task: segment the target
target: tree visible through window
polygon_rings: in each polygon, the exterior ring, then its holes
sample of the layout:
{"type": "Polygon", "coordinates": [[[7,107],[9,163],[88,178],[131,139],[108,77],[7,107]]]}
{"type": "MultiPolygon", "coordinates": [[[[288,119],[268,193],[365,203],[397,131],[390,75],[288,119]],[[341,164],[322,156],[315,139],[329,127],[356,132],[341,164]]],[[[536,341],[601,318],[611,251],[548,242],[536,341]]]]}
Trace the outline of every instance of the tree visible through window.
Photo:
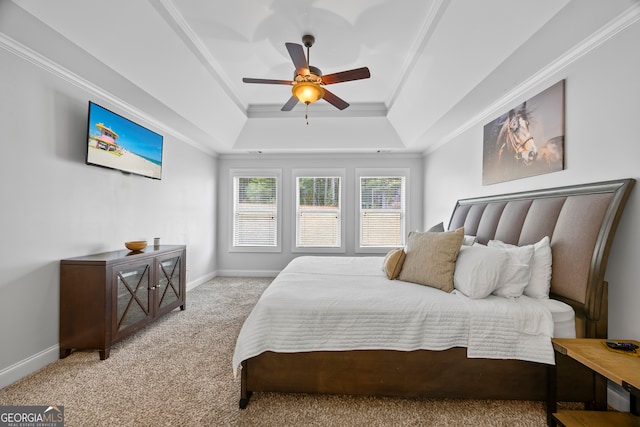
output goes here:
{"type": "Polygon", "coordinates": [[[389,177],[360,177],[360,247],[395,247],[404,245],[405,227],[405,178],[401,176],[393,176],[389,177]]]}
{"type": "Polygon", "coordinates": [[[276,247],[278,243],[277,216],[277,179],[273,177],[243,177],[235,176],[234,181],[234,199],[233,246],[253,246],[276,247]]]}
{"type": "Polygon", "coordinates": [[[340,177],[297,177],[297,184],[296,247],[341,247],[341,216],[340,193],[340,177]]]}

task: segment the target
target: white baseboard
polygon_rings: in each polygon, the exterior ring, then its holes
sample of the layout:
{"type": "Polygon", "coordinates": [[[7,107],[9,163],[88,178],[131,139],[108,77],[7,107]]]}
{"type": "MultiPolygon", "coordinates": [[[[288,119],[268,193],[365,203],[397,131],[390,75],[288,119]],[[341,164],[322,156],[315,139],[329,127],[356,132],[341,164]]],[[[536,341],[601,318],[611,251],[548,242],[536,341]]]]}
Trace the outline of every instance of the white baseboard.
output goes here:
{"type": "Polygon", "coordinates": [[[219,275],[215,272],[216,271],[213,272],[205,275],[197,279],[187,283],[186,286],[186,290],[187,292],[214,278],[219,275]]]}
{"type": "Polygon", "coordinates": [[[225,270],[219,270],[216,276],[229,277],[276,277],[280,271],[278,270],[225,270]]]}
{"type": "Polygon", "coordinates": [[[279,271],[271,270],[260,270],[256,271],[254,270],[250,271],[244,270],[220,270],[208,274],[196,280],[189,282],[186,287],[187,292],[199,286],[216,277],[276,277],[279,271]]]}
{"type": "Polygon", "coordinates": [[[3,388],[29,375],[51,363],[52,363],[59,359],[59,345],[55,345],[10,366],[0,371],[0,388],[3,388]]]}
{"type": "MultiPolygon", "coordinates": [[[[57,344],[16,363],[4,369],[0,370],[0,389],[8,386],[21,379],[54,362],[59,359],[59,345],[57,344]]],[[[218,275],[215,271],[206,275],[194,281],[187,283],[186,289],[188,291],[210,280],[218,275]]]]}
{"type": "Polygon", "coordinates": [[[607,390],[607,401],[608,405],[618,411],[623,412],[630,412],[630,400],[629,393],[621,387],[615,383],[609,382],[607,390]]]}

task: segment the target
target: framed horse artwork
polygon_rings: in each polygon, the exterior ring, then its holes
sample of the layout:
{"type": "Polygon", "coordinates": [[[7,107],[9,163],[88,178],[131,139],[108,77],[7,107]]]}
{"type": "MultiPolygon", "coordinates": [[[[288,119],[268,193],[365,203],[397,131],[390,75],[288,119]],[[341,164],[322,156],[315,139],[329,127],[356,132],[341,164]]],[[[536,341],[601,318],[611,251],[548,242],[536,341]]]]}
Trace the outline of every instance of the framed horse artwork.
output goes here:
{"type": "Polygon", "coordinates": [[[563,170],[564,166],[564,79],[535,96],[525,101],[484,126],[483,153],[483,185],[485,185],[563,170]]]}

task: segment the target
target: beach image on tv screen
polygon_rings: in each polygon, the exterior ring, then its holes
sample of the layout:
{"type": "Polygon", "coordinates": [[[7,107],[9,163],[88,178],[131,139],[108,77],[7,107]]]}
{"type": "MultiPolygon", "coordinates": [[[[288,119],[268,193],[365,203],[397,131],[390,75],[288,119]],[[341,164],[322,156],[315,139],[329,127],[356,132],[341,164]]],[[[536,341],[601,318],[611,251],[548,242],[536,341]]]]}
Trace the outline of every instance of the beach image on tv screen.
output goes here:
{"type": "Polygon", "coordinates": [[[89,131],[88,140],[87,163],[120,170],[157,179],[161,179],[163,137],[162,136],[98,105],[90,102],[89,107],[89,131]]]}

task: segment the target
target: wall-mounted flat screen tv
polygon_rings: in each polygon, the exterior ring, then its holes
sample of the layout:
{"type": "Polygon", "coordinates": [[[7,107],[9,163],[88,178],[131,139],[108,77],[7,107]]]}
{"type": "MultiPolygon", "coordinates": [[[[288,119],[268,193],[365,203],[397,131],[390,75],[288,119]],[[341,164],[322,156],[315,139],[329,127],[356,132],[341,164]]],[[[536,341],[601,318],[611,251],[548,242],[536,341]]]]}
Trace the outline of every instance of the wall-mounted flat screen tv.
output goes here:
{"type": "Polygon", "coordinates": [[[163,146],[163,136],[90,101],[88,116],[88,142],[86,160],[87,164],[114,169],[155,179],[161,179],[163,146]]]}

